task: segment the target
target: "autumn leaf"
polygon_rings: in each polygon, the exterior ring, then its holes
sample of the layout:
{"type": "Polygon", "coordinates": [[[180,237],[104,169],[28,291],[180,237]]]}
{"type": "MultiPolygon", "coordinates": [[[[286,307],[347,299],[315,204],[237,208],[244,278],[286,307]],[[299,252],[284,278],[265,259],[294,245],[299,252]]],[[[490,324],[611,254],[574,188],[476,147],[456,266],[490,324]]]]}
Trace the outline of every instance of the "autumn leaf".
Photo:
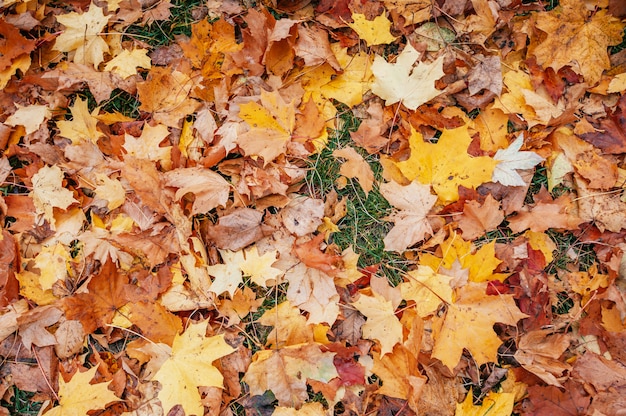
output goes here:
{"type": "Polygon", "coordinates": [[[361,187],[365,193],[366,197],[373,187],[374,174],[371,168],[364,158],[351,147],[347,147],[342,149],[337,149],[333,151],[332,156],[346,159],[346,162],[341,164],[340,169],[340,174],[350,178],[356,178],[361,187]]]}
{"type": "Polygon", "coordinates": [[[386,300],[379,295],[375,294],[372,296],[361,295],[357,300],[352,303],[361,313],[367,317],[367,321],[362,327],[363,337],[378,340],[381,346],[381,356],[392,352],[394,345],[402,341],[402,326],[397,318],[394,314],[391,301],[386,300]]]}
{"type": "Polygon", "coordinates": [[[327,352],[322,352],[317,344],[302,344],[294,346],[290,346],[277,350],[262,350],[255,354],[248,370],[242,380],[249,386],[251,395],[260,395],[271,389],[280,406],[300,406],[308,398],[306,383],[307,379],[320,381],[326,383],[338,376],[333,360],[335,353],[327,352]]]}
{"type": "Polygon", "coordinates": [[[161,147],[160,144],[170,133],[167,127],[161,123],[154,126],[149,124],[145,124],[140,137],[135,137],[129,134],[125,134],[123,147],[127,154],[133,157],[160,162],[163,167],[167,170],[171,165],[171,152],[172,146],[165,146],[161,147]]]}
{"type": "Polygon", "coordinates": [[[266,346],[273,349],[284,348],[282,347],[307,343],[313,341],[313,331],[312,326],[308,325],[306,317],[302,315],[299,309],[291,304],[288,300],[274,307],[265,311],[259,321],[263,325],[273,327],[272,331],[268,334],[267,339],[266,346]]]}
{"type": "Polygon", "coordinates": [[[239,266],[244,276],[249,276],[254,283],[263,287],[267,287],[268,282],[275,284],[278,282],[278,278],[284,274],[284,271],[271,266],[277,261],[277,250],[267,252],[262,255],[259,254],[257,246],[252,246],[252,247],[244,251],[244,260],[240,262],[239,266]]]}
{"type": "Polygon", "coordinates": [[[421,318],[425,318],[429,315],[435,312],[442,303],[449,304],[453,302],[453,291],[450,285],[451,277],[439,274],[433,271],[430,267],[419,265],[417,269],[408,272],[406,276],[408,280],[400,284],[403,299],[407,300],[414,300],[417,312],[421,318]]]}
{"type": "Polygon", "coordinates": [[[32,105],[23,107],[17,104],[17,110],[3,122],[5,124],[14,127],[18,125],[24,126],[27,135],[37,131],[45,119],[50,118],[51,113],[48,107],[43,105],[32,105]]]}
{"type": "Polygon", "coordinates": [[[415,62],[420,58],[420,53],[413,48],[408,42],[403,51],[397,58],[395,63],[389,63],[383,58],[377,55],[372,66],[372,72],[374,76],[374,81],[371,87],[373,93],[384,99],[387,106],[400,102],[409,109],[413,110],[436,97],[443,92],[435,88],[434,82],[444,75],[442,68],[444,56],[442,55],[430,64],[420,63],[414,66],[415,62]]]}
{"type": "Polygon", "coordinates": [[[458,197],[458,186],[462,185],[467,188],[477,187],[483,183],[490,181],[497,163],[494,159],[482,156],[476,157],[470,156],[467,151],[471,141],[467,125],[453,130],[444,130],[436,144],[431,144],[423,140],[423,136],[414,129],[409,138],[411,153],[409,160],[397,162],[396,165],[407,179],[412,180],[416,179],[423,184],[431,184],[440,200],[447,203],[456,201],[458,197]]]}
{"type": "Polygon", "coordinates": [[[446,313],[442,316],[433,318],[433,336],[435,340],[432,356],[439,359],[451,370],[457,365],[465,348],[471,353],[473,358],[479,365],[492,361],[496,361],[498,348],[502,342],[493,330],[493,326],[497,321],[509,325],[516,325],[519,320],[527,317],[516,306],[512,295],[489,296],[485,294],[486,284],[476,283],[469,283],[458,291],[456,301],[452,304],[448,305],[446,313]]]}
{"type": "Polygon", "coordinates": [[[347,24],[358,34],[361,39],[365,40],[367,46],[371,46],[383,44],[388,44],[394,41],[395,37],[390,34],[391,22],[383,15],[377,16],[372,20],[368,20],[364,14],[357,13],[353,13],[352,18],[354,22],[347,24]]]}
{"type": "Polygon", "coordinates": [[[151,61],[147,54],[149,50],[137,48],[130,51],[125,49],[105,64],[104,70],[113,72],[119,75],[123,78],[127,78],[137,73],[136,67],[147,69],[151,69],[151,61]]]}
{"type": "Polygon", "coordinates": [[[235,252],[227,250],[220,250],[220,254],[224,263],[220,263],[209,266],[206,268],[209,274],[215,277],[209,289],[217,295],[220,295],[227,291],[232,299],[240,283],[243,283],[243,274],[240,265],[245,260],[243,251],[242,250],[235,252]]]}
{"type": "Polygon", "coordinates": [[[479,406],[473,404],[473,396],[472,389],[470,389],[465,400],[457,405],[455,416],[508,416],[512,413],[515,401],[515,395],[511,393],[499,393],[491,392],[482,400],[482,404],[479,406]]]}
{"type": "Polygon", "coordinates": [[[197,388],[201,386],[223,387],[223,377],[219,370],[214,366],[213,362],[235,351],[224,339],[224,335],[218,335],[207,338],[206,333],[208,321],[189,325],[182,335],[177,334],[173,341],[171,351],[168,358],[154,375],[152,379],[160,382],[162,388],[157,395],[163,406],[163,410],[167,412],[177,405],[181,405],[187,415],[203,415],[204,411],[201,401],[201,397],[197,388]]]}
{"type": "Polygon", "coordinates": [[[531,43],[528,54],[537,57],[537,63],[546,67],[552,67],[556,71],[567,65],[571,65],[577,71],[582,74],[587,82],[592,85],[599,81],[603,71],[611,66],[607,52],[607,46],[618,44],[622,39],[623,24],[616,18],[608,14],[606,9],[600,9],[590,17],[587,9],[584,4],[574,0],[562,1],[555,9],[547,12],[539,13],[536,20],[536,27],[548,35],[543,41],[531,43]]]}
{"type": "Polygon", "coordinates": [[[59,380],[59,386],[58,395],[59,401],[57,406],[43,414],[47,416],[82,416],[91,410],[102,409],[109,403],[120,400],[108,387],[110,383],[102,383],[90,384],[99,367],[94,367],[84,372],[76,372],[69,382],[66,383],[62,376],[59,380]]]}
{"type": "Polygon", "coordinates": [[[90,141],[94,143],[103,135],[97,128],[97,119],[95,116],[99,113],[99,108],[95,108],[90,114],[87,101],[77,97],[73,105],[70,109],[72,116],[72,120],[63,120],[57,121],[57,126],[60,131],[60,135],[69,139],[75,144],[85,141],[90,141]]]}
{"type": "Polygon", "coordinates": [[[501,224],[504,219],[504,215],[498,202],[489,194],[482,205],[477,200],[468,201],[464,204],[463,211],[463,215],[458,219],[459,227],[462,231],[463,238],[467,240],[472,240],[482,235],[486,232],[494,230],[501,224]]]}
{"type": "Polygon", "coordinates": [[[32,198],[37,214],[50,223],[50,225],[54,230],[55,222],[53,209],[58,208],[64,210],[77,201],[73,197],[73,193],[67,189],[63,187],[64,174],[58,166],[44,166],[32,177],[33,189],[30,195],[32,198]]]}
{"type": "Polygon", "coordinates": [[[433,234],[432,229],[426,217],[438,198],[430,193],[430,186],[413,182],[406,186],[400,185],[393,181],[387,183],[381,184],[380,189],[381,194],[388,200],[390,204],[399,210],[388,217],[388,220],[392,221],[396,224],[384,238],[385,250],[401,252],[414,244],[423,240],[427,234],[433,234]]]}
{"type": "Polygon", "coordinates": [[[261,104],[251,101],[240,106],[239,117],[251,127],[249,131],[238,136],[237,143],[244,151],[246,155],[254,157],[262,157],[264,165],[270,163],[286,150],[295,126],[295,109],[293,103],[288,103],[275,91],[270,93],[263,90],[260,97],[261,104]]]}
{"type": "Polygon", "coordinates": [[[523,141],[523,136],[519,135],[515,141],[506,149],[497,151],[493,158],[499,163],[495,167],[492,176],[492,181],[501,183],[506,186],[524,186],[527,184],[515,170],[530,169],[543,161],[542,157],[533,152],[527,151],[520,151],[523,141]]]}
{"type": "Polygon", "coordinates": [[[54,45],[54,49],[63,52],[69,52],[74,51],[74,62],[91,65],[97,67],[104,59],[103,54],[109,51],[109,47],[102,37],[100,36],[108,22],[109,17],[104,15],[103,9],[92,3],[89,7],[88,11],[84,13],[79,13],[73,12],[56,16],[57,21],[65,26],[65,30],[57,38],[54,45]]]}
{"type": "Polygon", "coordinates": [[[167,185],[178,188],[175,195],[175,199],[181,199],[185,194],[190,193],[194,194],[196,198],[193,203],[191,215],[201,213],[205,213],[219,206],[225,206],[229,197],[230,189],[230,184],[220,175],[210,170],[197,167],[191,168],[180,168],[165,173],[164,177],[167,185]]]}

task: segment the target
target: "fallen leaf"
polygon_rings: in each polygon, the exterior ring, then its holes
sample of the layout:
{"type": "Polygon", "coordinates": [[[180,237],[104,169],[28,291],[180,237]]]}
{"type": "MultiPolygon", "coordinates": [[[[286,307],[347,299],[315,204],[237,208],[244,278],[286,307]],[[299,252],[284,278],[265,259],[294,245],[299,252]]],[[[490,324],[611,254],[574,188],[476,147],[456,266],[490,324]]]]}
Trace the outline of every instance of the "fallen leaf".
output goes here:
{"type": "Polygon", "coordinates": [[[527,184],[517,172],[517,170],[530,169],[543,161],[542,157],[533,152],[527,151],[520,151],[523,141],[523,135],[520,134],[510,145],[507,149],[497,151],[493,158],[498,162],[494,169],[492,176],[492,181],[501,183],[506,186],[526,186],[527,184]]]}
{"type": "Polygon", "coordinates": [[[378,340],[381,346],[381,356],[392,352],[394,346],[402,341],[402,326],[398,319],[394,314],[391,301],[388,301],[376,294],[373,296],[360,295],[357,300],[352,303],[361,313],[367,317],[367,321],[362,327],[363,337],[370,339],[378,340]]]}
{"type": "Polygon", "coordinates": [[[192,208],[191,215],[195,215],[201,213],[206,213],[219,206],[226,206],[229,196],[231,188],[230,184],[219,174],[210,170],[198,167],[180,168],[164,173],[164,178],[166,185],[178,188],[175,195],[175,199],[181,199],[185,194],[190,193],[195,194],[195,199],[192,208]]]}
{"type": "Polygon", "coordinates": [[[453,292],[450,286],[451,277],[436,273],[429,266],[418,265],[418,269],[407,272],[406,279],[408,280],[400,284],[403,299],[414,301],[417,312],[421,318],[425,318],[435,312],[442,303],[449,304],[453,302],[453,292]]]}
{"type": "Polygon", "coordinates": [[[341,164],[339,173],[349,178],[356,178],[364,192],[366,197],[373,188],[374,174],[370,166],[361,155],[357,153],[355,149],[351,147],[347,147],[342,149],[337,149],[333,151],[332,155],[337,158],[342,158],[346,160],[345,162],[341,164]]]}
{"type": "Polygon", "coordinates": [[[508,393],[496,393],[492,391],[488,393],[487,397],[483,398],[480,406],[473,405],[473,396],[472,389],[469,390],[465,400],[457,405],[455,416],[508,416],[512,414],[515,398],[514,394],[508,393]]]}
{"type": "Polygon", "coordinates": [[[504,219],[504,214],[500,208],[500,204],[490,193],[482,204],[475,200],[468,201],[464,204],[463,211],[463,215],[458,218],[459,227],[462,231],[463,238],[467,240],[473,240],[481,236],[486,232],[493,231],[501,224],[504,219]]]}
{"type": "Polygon", "coordinates": [[[384,99],[387,106],[400,102],[408,109],[414,110],[421,105],[426,103],[443,92],[435,87],[435,82],[445,74],[442,69],[444,56],[442,55],[430,64],[422,63],[414,64],[420,57],[420,53],[413,48],[408,42],[403,51],[397,58],[395,63],[389,63],[382,57],[376,56],[372,65],[372,71],[374,78],[371,88],[373,93],[384,99]]]}
{"type": "Polygon", "coordinates": [[[189,325],[182,335],[177,334],[174,339],[169,357],[154,375],[152,379],[158,381],[162,387],[158,394],[158,398],[161,402],[165,413],[169,412],[175,405],[181,405],[187,415],[203,415],[204,411],[201,401],[201,397],[198,391],[198,386],[223,387],[223,376],[213,364],[213,362],[235,351],[224,339],[224,335],[218,335],[210,337],[206,336],[208,321],[189,325]]]}
{"type": "Polygon", "coordinates": [[[110,16],[105,16],[101,8],[92,3],[87,12],[81,13],[72,12],[62,15],[57,15],[56,18],[58,22],[65,26],[65,30],[56,38],[53,48],[61,52],[75,52],[73,60],[78,63],[88,64],[93,65],[95,69],[104,59],[104,53],[108,52],[109,48],[104,39],[100,36],[108,22],[110,16]]]}
{"type": "Polygon", "coordinates": [[[458,363],[465,347],[471,354],[473,358],[479,365],[496,361],[498,348],[502,342],[493,330],[493,326],[497,321],[509,325],[516,325],[519,320],[528,316],[520,312],[515,303],[512,295],[489,296],[485,294],[486,283],[469,283],[458,291],[456,301],[452,304],[448,305],[446,313],[441,317],[435,316],[433,320],[433,338],[435,342],[432,353],[433,358],[437,358],[452,371],[458,363]]]}
{"type": "Polygon", "coordinates": [[[110,383],[102,383],[90,384],[99,367],[94,367],[84,372],[76,372],[69,382],[66,383],[62,377],[59,378],[58,405],[43,414],[47,416],[81,416],[86,414],[89,410],[101,409],[112,402],[121,401],[108,387],[110,383]]]}
{"type": "Polygon", "coordinates": [[[368,47],[376,45],[392,43],[396,38],[390,33],[391,23],[384,15],[380,15],[369,21],[364,14],[357,13],[353,13],[352,16],[353,23],[347,23],[366,43],[368,47]]]}
{"type": "Polygon", "coordinates": [[[407,179],[412,180],[416,179],[423,184],[431,184],[436,193],[441,201],[447,203],[456,201],[459,197],[458,188],[461,185],[467,188],[477,187],[481,184],[490,181],[497,162],[493,159],[485,156],[473,157],[468,154],[467,149],[472,141],[466,126],[451,130],[444,130],[436,145],[424,141],[422,134],[413,129],[409,141],[411,152],[409,160],[397,162],[396,165],[407,179]]]}
{"type": "Polygon", "coordinates": [[[380,184],[380,192],[389,202],[393,206],[400,210],[390,215],[387,220],[393,221],[395,225],[384,238],[385,250],[402,252],[409,247],[423,240],[427,234],[433,234],[433,231],[427,219],[427,215],[431,210],[438,198],[430,193],[430,185],[422,185],[416,182],[411,182],[408,186],[403,186],[393,182],[380,184]]]}
{"type": "Polygon", "coordinates": [[[63,187],[64,174],[59,167],[55,166],[44,166],[35,173],[32,178],[33,190],[28,194],[32,197],[37,215],[49,222],[52,229],[55,227],[55,221],[53,209],[58,208],[63,210],[67,209],[70,205],[76,202],[71,191],[63,187]]]}

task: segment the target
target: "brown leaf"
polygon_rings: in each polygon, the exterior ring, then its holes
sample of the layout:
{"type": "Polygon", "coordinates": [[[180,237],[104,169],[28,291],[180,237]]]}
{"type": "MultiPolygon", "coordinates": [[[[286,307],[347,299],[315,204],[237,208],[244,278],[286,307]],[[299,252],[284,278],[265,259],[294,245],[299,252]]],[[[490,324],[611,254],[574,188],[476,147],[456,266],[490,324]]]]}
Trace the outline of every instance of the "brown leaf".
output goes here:
{"type": "Polygon", "coordinates": [[[238,251],[264,237],[261,224],[263,214],[260,212],[251,208],[238,208],[230,214],[220,217],[216,225],[207,225],[206,234],[215,246],[221,249],[227,249],[233,251],[238,251]]]}
{"type": "Polygon", "coordinates": [[[463,215],[458,219],[459,227],[463,232],[463,238],[467,240],[472,240],[482,235],[486,232],[494,230],[504,220],[504,215],[497,200],[496,201],[490,193],[482,205],[477,201],[474,200],[466,202],[463,209],[463,215]]]}
{"type": "Polygon", "coordinates": [[[509,227],[516,233],[529,229],[536,232],[543,232],[550,228],[571,230],[576,228],[583,221],[575,215],[572,206],[573,203],[570,194],[563,194],[554,201],[545,188],[543,188],[535,197],[536,204],[522,207],[517,214],[509,218],[509,227]]]}

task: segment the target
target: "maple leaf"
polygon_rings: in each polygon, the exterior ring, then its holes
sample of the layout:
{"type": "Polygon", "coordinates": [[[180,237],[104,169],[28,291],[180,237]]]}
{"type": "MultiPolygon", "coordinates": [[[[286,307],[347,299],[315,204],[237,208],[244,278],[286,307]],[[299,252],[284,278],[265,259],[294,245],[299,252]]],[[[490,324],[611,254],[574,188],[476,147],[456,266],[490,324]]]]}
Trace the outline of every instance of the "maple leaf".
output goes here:
{"type": "MultiPolygon", "coordinates": [[[[0,46],[0,71],[4,71],[8,68],[10,68],[13,61],[21,56],[28,56],[36,47],[36,40],[34,39],[29,40],[22,36],[18,28],[7,22],[3,19],[0,23],[0,34],[4,40],[0,46]]],[[[6,1],[2,6],[7,7],[6,1]]]]}
{"type": "Polygon", "coordinates": [[[286,103],[277,91],[269,92],[262,90],[260,97],[261,104],[251,101],[240,106],[239,117],[245,121],[250,127],[249,131],[238,136],[237,143],[248,156],[263,158],[264,166],[271,162],[281,154],[285,153],[295,127],[295,109],[293,103],[286,103]]]}
{"type": "Polygon", "coordinates": [[[504,215],[500,207],[500,203],[489,194],[482,205],[476,200],[467,201],[464,205],[463,210],[463,214],[458,220],[459,227],[463,232],[462,237],[467,240],[472,240],[480,236],[486,232],[496,229],[504,219],[504,215]]]}
{"type": "Polygon", "coordinates": [[[161,147],[160,144],[170,133],[166,125],[160,124],[153,126],[149,124],[145,124],[140,137],[134,137],[126,132],[123,147],[130,156],[138,158],[161,162],[161,164],[166,170],[171,164],[171,152],[172,146],[167,146],[161,147]]]}
{"type": "Polygon", "coordinates": [[[542,232],[551,228],[574,229],[583,221],[570,211],[572,203],[570,194],[564,194],[554,200],[544,187],[540,192],[534,196],[536,204],[529,206],[525,206],[519,210],[517,214],[508,218],[509,226],[513,232],[520,232],[529,229],[536,232],[542,232]]]}
{"type": "Polygon", "coordinates": [[[473,394],[471,388],[465,399],[462,403],[457,404],[455,416],[483,416],[488,414],[490,416],[508,416],[512,414],[513,409],[515,402],[515,395],[511,393],[497,393],[490,391],[485,398],[483,398],[481,406],[477,406],[473,404],[473,394]]]}
{"type": "Polygon", "coordinates": [[[339,296],[332,277],[317,269],[308,267],[301,263],[295,266],[286,272],[285,279],[290,283],[287,292],[287,299],[295,305],[308,312],[309,312],[308,323],[321,323],[325,322],[331,324],[335,322],[339,313],[339,296]]]}
{"type": "Polygon", "coordinates": [[[510,145],[506,150],[499,149],[493,157],[498,163],[493,170],[492,179],[493,182],[498,182],[506,186],[526,186],[527,184],[516,171],[524,169],[531,169],[545,159],[533,152],[527,151],[520,151],[523,141],[523,134],[520,134],[510,145]]]}
{"type": "Polygon", "coordinates": [[[352,303],[360,312],[368,318],[366,323],[362,327],[363,337],[378,340],[381,346],[381,356],[392,352],[394,345],[402,341],[402,326],[395,314],[391,302],[374,293],[374,297],[362,295],[352,303]]]}
{"type": "Polygon", "coordinates": [[[150,113],[156,121],[170,127],[179,127],[181,119],[192,113],[199,107],[200,103],[190,97],[194,82],[187,74],[170,68],[158,67],[153,67],[149,73],[145,81],[137,83],[137,92],[141,103],[140,110],[150,113]]]}
{"type": "Polygon", "coordinates": [[[481,184],[490,181],[497,162],[491,158],[482,156],[478,157],[473,157],[466,153],[471,141],[466,125],[452,130],[445,129],[436,144],[431,144],[424,141],[421,134],[412,128],[412,132],[409,141],[411,152],[410,158],[405,161],[397,162],[396,165],[407,179],[412,180],[416,179],[425,185],[430,183],[442,202],[447,203],[456,201],[459,197],[457,186],[461,185],[467,188],[477,187],[481,184]]]}
{"type": "Polygon", "coordinates": [[[55,221],[53,208],[67,209],[73,203],[78,202],[73,197],[73,193],[67,189],[63,187],[64,174],[58,166],[44,166],[32,176],[33,189],[29,194],[32,198],[37,214],[49,222],[53,230],[55,226],[55,221]]]}
{"type": "MultiPolygon", "coordinates": [[[[308,88],[316,88],[326,99],[334,99],[345,104],[350,107],[357,105],[363,102],[363,97],[370,88],[372,75],[371,64],[371,58],[367,53],[362,51],[353,55],[349,55],[346,48],[341,49],[339,43],[335,43],[331,46],[343,72],[335,75],[333,70],[328,71],[328,79],[324,76],[320,77],[321,85],[312,85],[308,88]],[[325,78],[329,81],[324,82],[325,78]]],[[[331,114],[323,113],[326,118],[331,114]]],[[[310,74],[313,76],[318,76],[321,74],[310,74]]]]}
{"type": "Polygon", "coordinates": [[[50,118],[51,113],[48,107],[43,105],[32,105],[24,107],[16,103],[17,110],[3,122],[5,124],[11,126],[23,125],[25,129],[25,133],[28,135],[38,130],[45,119],[50,118]]]}
{"type": "Polygon", "coordinates": [[[355,148],[347,147],[346,148],[334,150],[332,154],[334,157],[338,157],[346,159],[346,162],[341,164],[339,173],[349,178],[356,178],[361,187],[365,193],[366,197],[373,187],[374,175],[372,169],[362,156],[356,152],[355,148]]]}
{"type": "Polygon", "coordinates": [[[274,349],[279,349],[288,346],[302,344],[314,341],[312,326],[307,324],[307,319],[301,314],[300,309],[292,305],[289,301],[285,301],[271,309],[266,310],[259,320],[262,325],[270,326],[274,327],[267,337],[266,347],[274,349]]]}
{"type": "Polygon", "coordinates": [[[380,189],[381,194],[388,200],[391,205],[400,210],[386,218],[394,222],[394,226],[384,238],[385,250],[402,252],[414,244],[423,240],[426,234],[433,234],[432,229],[427,219],[427,215],[437,200],[437,197],[431,194],[429,185],[422,185],[416,182],[411,182],[408,186],[403,186],[393,181],[381,184],[380,189]]]}
{"type": "Polygon", "coordinates": [[[56,123],[60,131],[60,136],[65,137],[71,140],[73,145],[86,141],[90,141],[94,144],[104,134],[97,130],[97,118],[95,117],[99,111],[99,107],[96,107],[91,114],[89,113],[87,100],[83,100],[78,96],[70,110],[72,116],[72,120],[61,120],[56,123]]]}
{"type": "Polygon", "coordinates": [[[366,42],[368,47],[371,46],[383,44],[388,44],[394,41],[396,38],[390,34],[391,23],[384,15],[380,15],[369,21],[364,14],[357,13],[353,13],[352,18],[354,22],[348,24],[359,36],[362,39],[366,42]]]}
{"type": "Polygon", "coordinates": [[[428,266],[419,265],[417,269],[408,272],[406,276],[408,280],[400,284],[403,299],[407,300],[413,300],[416,305],[416,309],[420,317],[424,318],[436,311],[442,302],[449,304],[453,302],[453,292],[450,285],[451,277],[436,273],[433,269],[428,266]]]}
{"type": "Polygon", "coordinates": [[[103,265],[99,273],[92,277],[88,285],[88,293],[78,293],[63,299],[62,304],[68,319],[80,320],[86,332],[90,333],[94,331],[99,327],[103,327],[111,322],[114,317],[123,306],[129,301],[128,280],[128,275],[122,272],[117,270],[116,266],[110,258],[103,265]]]}
{"type": "Polygon", "coordinates": [[[71,258],[69,253],[63,244],[58,241],[55,245],[43,246],[41,250],[34,259],[34,266],[40,270],[40,276],[39,283],[43,291],[51,289],[57,281],[65,281],[71,266],[70,265],[71,258]]]}
{"type": "Polygon", "coordinates": [[[451,371],[459,363],[464,347],[468,350],[478,365],[496,360],[498,348],[502,342],[493,330],[493,326],[497,321],[509,325],[516,325],[518,320],[528,317],[516,307],[512,295],[489,296],[485,294],[486,283],[469,283],[458,291],[456,301],[448,306],[445,315],[433,317],[433,338],[435,342],[432,353],[433,358],[439,358],[451,371]]]}
{"type": "Polygon", "coordinates": [[[224,335],[218,335],[206,338],[208,320],[195,324],[190,324],[182,335],[177,334],[173,341],[171,352],[168,358],[154,375],[153,380],[159,381],[162,387],[158,394],[158,398],[161,402],[165,413],[169,412],[174,406],[180,404],[187,415],[203,415],[204,411],[200,395],[197,388],[201,386],[216,387],[223,388],[223,377],[219,370],[214,366],[213,362],[235,351],[224,339],[224,335]]]}
{"type": "Polygon", "coordinates": [[[276,262],[278,252],[275,250],[269,251],[262,255],[259,255],[257,246],[254,246],[244,251],[244,260],[240,262],[239,266],[244,276],[249,276],[254,283],[262,287],[267,287],[267,282],[274,282],[275,285],[278,281],[278,278],[284,274],[284,271],[271,266],[276,262]]]}
{"type": "Polygon", "coordinates": [[[427,379],[419,373],[417,359],[411,350],[401,345],[397,345],[391,354],[374,354],[374,364],[372,370],[383,381],[383,385],[376,393],[405,400],[410,399],[414,404],[418,403],[420,394],[423,386],[427,379]]]}
{"type": "Polygon", "coordinates": [[[444,56],[442,55],[430,64],[420,63],[414,66],[415,62],[419,59],[420,53],[408,42],[403,51],[397,58],[395,63],[388,63],[381,56],[376,56],[372,65],[372,72],[374,76],[374,81],[371,86],[372,92],[385,100],[387,106],[399,102],[409,109],[414,110],[439,95],[442,91],[435,88],[435,81],[445,75],[442,68],[444,56]]]}
{"type": "Polygon", "coordinates": [[[110,383],[102,383],[90,384],[99,367],[94,367],[84,372],[76,372],[69,382],[66,383],[62,377],[60,377],[58,394],[59,402],[57,406],[44,413],[45,416],[84,416],[89,410],[102,409],[106,405],[112,402],[121,400],[108,388],[110,383]]]}
{"type": "Polygon", "coordinates": [[[322,352],[317,344],[301,344],[294,346],[290,346],[277,350],[263,350],[256,353],[253,357],[252,362],[243,378],[244,382],[249,386],[251,395],[258,395],[263,394],[268,390],[272,391],[280,406],[301,406],[308,396],[305,382],[309,379],[326,383],[339,376],[333,361],[335,353],[329,352],[322,352]]]}
{"type": "Polygon", "coordinates": [[[622,40],[623,24],[616,18],[608,14],[606,9],[600,9],[589,18],[589,13],[584,4],[574,0],[561,1],[559,7],[547,12],[539,13],[536,19],[536,27],[547,34],[546,38],[538,43],[531,43],[528,50],[528,55],[534,55],[537,59],[537,63],[546,67],[551,67],[556,71],[567,65],[572,65],[575,70],[582,74],[588,84],[593,85],[599,81],[603,71],[611,67],[607,51],[608,46],[619,44],[622,40]]]}
{"type": "Polygon", "coordinates": [[[209,274],[215,277],[209,289],[217,295],[228,292],[232,300],[234,293],[243,281],[242,279],[243,275],[240,265],[244,260],[244,254],[242,250],[235,252],[227,250],[219,250],[224,263],[212,265],[207,267],[207,270],[209,274]]]}
{"type": "Polygon", "coordinates": [[[109,47],[100,35],[103,30],[108,23],[109,17],[104,15],[103,9],[91,3],[88,11],[84,13],[79,13],[73,12],[63,15],[56,16],[57,21],[67,27],[56,39],[53,49],[63,52],[75,51],[73,61],[79,63],[90,64],[97,68],[100,63],[104,60],[103,56],[105,52],[109,52],[109,47]]]}
{"type": "Polygon", "coordinates": [[[105,71],[110,71],[119,75],[123,78],[127,78],[133,75],[137,74],[136,68],[138,67],[146,69],[151,69],[151,60],[146,53],[150,52],[146,49],[142,49],[138,48],[131,51],[125,49],[108,62],[106,64],[104,68],[105,71]]]}
{"type": "Polygon", "coordinates": [[[188,193],[192,193],[196,196],[192,208],[191,215],[195,215],[199,213],[206,213],[219,206],[226,206],[230,191],[230,185],[222,176],[215,172],[210,170],[198,167],[182,168],[175,169],[164,174],[165,183],[169,186],[180,188],[176,191],[175,198],[179,199],[188,193]]]}

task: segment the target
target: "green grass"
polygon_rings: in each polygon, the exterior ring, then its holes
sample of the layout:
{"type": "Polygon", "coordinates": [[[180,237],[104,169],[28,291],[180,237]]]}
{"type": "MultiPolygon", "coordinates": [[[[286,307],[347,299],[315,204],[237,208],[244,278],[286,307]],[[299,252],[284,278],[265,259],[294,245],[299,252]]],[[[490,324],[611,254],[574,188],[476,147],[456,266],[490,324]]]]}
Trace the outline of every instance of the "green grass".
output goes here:
{"type": "Polygon", "coordinates": [[[331,131],[327,147],[317,154],[310,158],[306,183],[309,194],[314,197],[324,198],[334,189],[341,198],[346,198],[346,215],[337,224],[340,231],[331,235],[330,241],[343,250],[351,246],[356,253],[360,255],[358,266],[380,265],[379,272],[387,278],[391,284],[396,285],[402,280],[401,273],[407,269],[407,261],[396,253],[385,251],[383,239],[394,224],[384,220],[384,217],[391,213],[392,208],[387,201],[380,193],[377,184],[381,181],[382,169],[377,156],[369,155],[362,149],[355,147],[349,133],[357,130],[360,122],[352,113],[342,106],[338,106],[339,115],[338,122],[338,129],[331,131]],[[337,186],[341,161],[332,155],[333,150],[348,147],[353,146],[369,164],[374,173],[375,181],[374,189],[366,196],[356,180],[348,179],[346,187],[341,188],[337,186]]]}
{"type": "Polygon", "coordinates": [[[12,386],[13,394],[12,400],[9,402],[2,402],[1,405],[7,409],[10,415],[37,415],[43,403],[31,401],[35,393],[27,392],[19,389],[15,386],[12,386]]]}
{"type": "Polygon", "coordinates": [[[153,47],[168,45],[174,40],[177,35],[191,35],[191,25],[196,21],[192,14],[194,9],[202,6],[205,2],[201,0],[193,0],[189,1],[181,0],[172,0],[173,7],[170,9],[171,15],[170,19],[163,21],[156,21],[144,26],[138,25],[130,25],[124,32],[124,36],[123,40],[129,39],[147,43],[153,47]]]}

